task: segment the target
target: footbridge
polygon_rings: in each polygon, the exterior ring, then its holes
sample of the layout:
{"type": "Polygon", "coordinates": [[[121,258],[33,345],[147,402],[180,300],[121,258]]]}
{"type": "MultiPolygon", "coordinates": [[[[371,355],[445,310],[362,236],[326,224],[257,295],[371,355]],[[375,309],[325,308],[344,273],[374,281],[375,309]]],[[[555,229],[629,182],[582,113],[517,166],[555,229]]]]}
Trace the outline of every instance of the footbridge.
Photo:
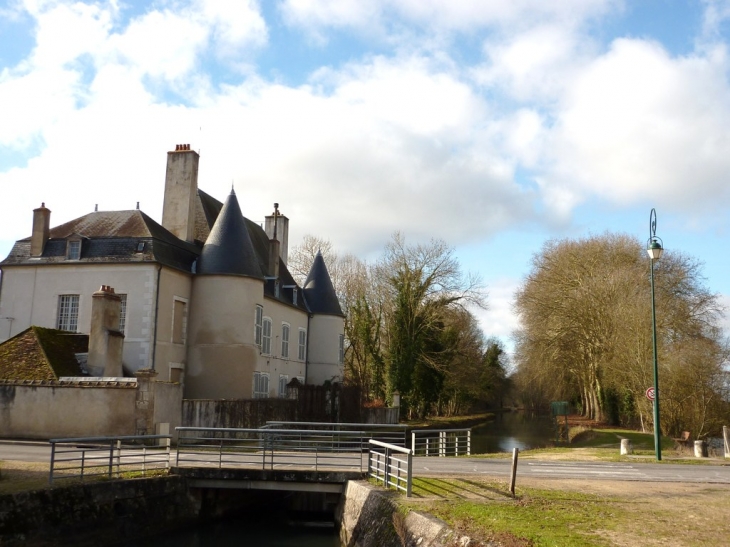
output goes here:
{"type": "Polygon", "coordinates": [[[307,492],[341,493],[348,480],[370,478],[411,495],[413,455],[428,456],[468,455],[470,451],[470,433],[469,429],[451,430],[411,430],[401,425],[282,422],[270,422],[261,429],[176,427],[176,445],[171,447],[172,435],[52,439],[50,481],[98,476],[117,477],[156,473],[163,469],[186,478],[193,488],[296,491],[307,492]]]}

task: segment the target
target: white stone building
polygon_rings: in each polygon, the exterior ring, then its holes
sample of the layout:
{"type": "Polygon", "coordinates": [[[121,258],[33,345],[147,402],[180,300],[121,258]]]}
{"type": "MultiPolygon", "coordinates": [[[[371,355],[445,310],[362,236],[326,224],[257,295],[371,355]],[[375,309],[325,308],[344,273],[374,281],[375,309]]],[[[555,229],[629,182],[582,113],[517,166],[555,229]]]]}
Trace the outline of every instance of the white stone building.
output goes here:
{"type": "Polygon", "coordinates": [[[289,220],[275,208],[263,227],[243,217],[234,191],[221,203],[197,188],[199,155],[187,145],[177,145],[175,151],[168,152],[162,225],[139,210],[93,212],[51,229],[49,209],[43,204],[33,212],[33,235],[16,242],[8,257],[0,263],[0,343],[33,326],[89,333],[92,296],[102,286],[110,287],[122,299],[120,329],[124,336],[122,361],[125,376],[144,368],[156,370],[159,380],[183,382],[185,398],[228,398],[275,397],[285,394],[285,385],[295,378],[309,385],[342,378],[344,318],[322,256],[318,256],[303,287],[298,286],[287,269],[289,220]]]}

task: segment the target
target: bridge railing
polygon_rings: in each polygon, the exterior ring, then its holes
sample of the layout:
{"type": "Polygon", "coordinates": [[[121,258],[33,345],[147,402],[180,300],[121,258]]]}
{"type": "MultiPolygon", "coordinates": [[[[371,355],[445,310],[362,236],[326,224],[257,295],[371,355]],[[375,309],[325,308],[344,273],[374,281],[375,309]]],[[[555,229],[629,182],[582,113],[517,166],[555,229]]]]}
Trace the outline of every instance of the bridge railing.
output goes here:
{"type": "Polygon", "coordinates": [[[355,468],[363,472],[362,444],[367,442],[363,431],[328,431],[308,429],[240,428],[211,428],[177,427],[178,437],[176,459],[176,466],[250,467],[273,470],[275,466],[299,466],[312,467],[316,470],[327,468],[350,469],[355,468]]]}
{"type": "Polygon", "coordinates": [[[50,439],[51,453],[49,483],[53,484],[54,480],[69,479],[84,479],[94,477],[119,478],[123,472],[137,472],[141,470],[143,474],[156,469],[170,469],[170,435],[137,435],[135,436],[115,436],[50,439]]]}
{"type": "Polygon", "coordinates": [[[471,428],[466,429],[432,430],[423,429],[411,431],[411,447],[415,455],[429,457],[436,456],[440,457],[453,456],[471,455],[471,428]]]}
{"type": "Polygon", "coordinates": [[[412,460],[413,450],[374,440],[369,440],[368,466],[367,475],[375,480],[382,483],[385,488],[392,487],[405,493],[408,498],[412,496],[412,460]]]}
{"type": "Polygon", "coordinates": [[[330,431],[355,430],[363,432],[364,436],[363,452],[368,452],[368,441],[372,439],[402,447],[407,447],[407,432],[408,426],[397,424],[342,423],[320,422],[300,422],[278,421],[267,421],[265,428],[294,429],[312,429],[320,431],[330,431]]]}

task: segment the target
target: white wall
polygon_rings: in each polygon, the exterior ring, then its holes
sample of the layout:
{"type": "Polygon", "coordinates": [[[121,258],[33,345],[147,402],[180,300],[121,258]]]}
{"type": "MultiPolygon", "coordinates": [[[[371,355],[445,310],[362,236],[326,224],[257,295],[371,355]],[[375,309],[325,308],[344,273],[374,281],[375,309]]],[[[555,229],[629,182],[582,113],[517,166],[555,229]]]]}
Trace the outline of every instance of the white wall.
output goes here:
{"type": "Polygon", "coordinates": [[[310,321],[309,362],[306,380],[308,384],[320,385],[327,380],[341,381],[343,377],[343,366],[339,361],[339,340],[344,331],[344,319],[338,316],[328,315],[314,315],[310,321]]]}
{"type": "Polygon", "coordinates": [[[254,371],[269,373],[269,397],[277,397],[280,374],[286,374],[290,379],[305,376],[305,362],[298,359],[298,328],[307,328],[307,313],[263,296],[263,281],[240,276],[204,275],[195,278],[193,285],[187,365],[184,375],[185,398],[249,398],[253,396],[253,379],[254,371]],[[271,354],[263,355],[255,342],[255,312],[257,304],[263,306],[263,315],[272,321],[271,354]],[[289,359],[281,358],[281,338],[283,321],[290,324],[289,359]]]}
{"type": "Polygon", "coordinates": [[[127,294],[127,302],[123,362],[128,372],[152,367],[153,350],[152,343],[157,328],[157,348],[154,359],[163,366],[157,366],[160,380],[169,380],[168,362],[185,361],[186,347],[171,344],[172,303],[175,297],[190,300],[191,275],[164,267],[160,272],[159,319],[155,326],[155,313],[157,298],[158,265],[150,263],[129,264],[63,264],[9,267],[4,268],[2,288],[0,295],[0,342],[34,325],[49,328],[57,328],[58,295],[67,294],[79,294],[78,332],[89,334],[90,328],[92,295],[102,285],[109,285],[119,294],[127,294]],[[5,317],[13,317],[12,329],[8,329],[11,323],[5,317]]]}

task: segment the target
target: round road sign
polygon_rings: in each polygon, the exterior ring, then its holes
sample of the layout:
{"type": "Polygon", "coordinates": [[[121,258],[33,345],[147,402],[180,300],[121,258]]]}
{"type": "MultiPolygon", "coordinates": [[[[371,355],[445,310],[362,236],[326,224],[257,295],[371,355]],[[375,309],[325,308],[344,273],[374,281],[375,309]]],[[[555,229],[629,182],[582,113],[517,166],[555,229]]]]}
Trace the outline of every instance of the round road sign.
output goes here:
{"type": "Polygon", "coordinates": [[[652,401],[655,399],[655,388],[653,387],[649,387],[646,391],[645,393],[647,398],[652,401]]]}

